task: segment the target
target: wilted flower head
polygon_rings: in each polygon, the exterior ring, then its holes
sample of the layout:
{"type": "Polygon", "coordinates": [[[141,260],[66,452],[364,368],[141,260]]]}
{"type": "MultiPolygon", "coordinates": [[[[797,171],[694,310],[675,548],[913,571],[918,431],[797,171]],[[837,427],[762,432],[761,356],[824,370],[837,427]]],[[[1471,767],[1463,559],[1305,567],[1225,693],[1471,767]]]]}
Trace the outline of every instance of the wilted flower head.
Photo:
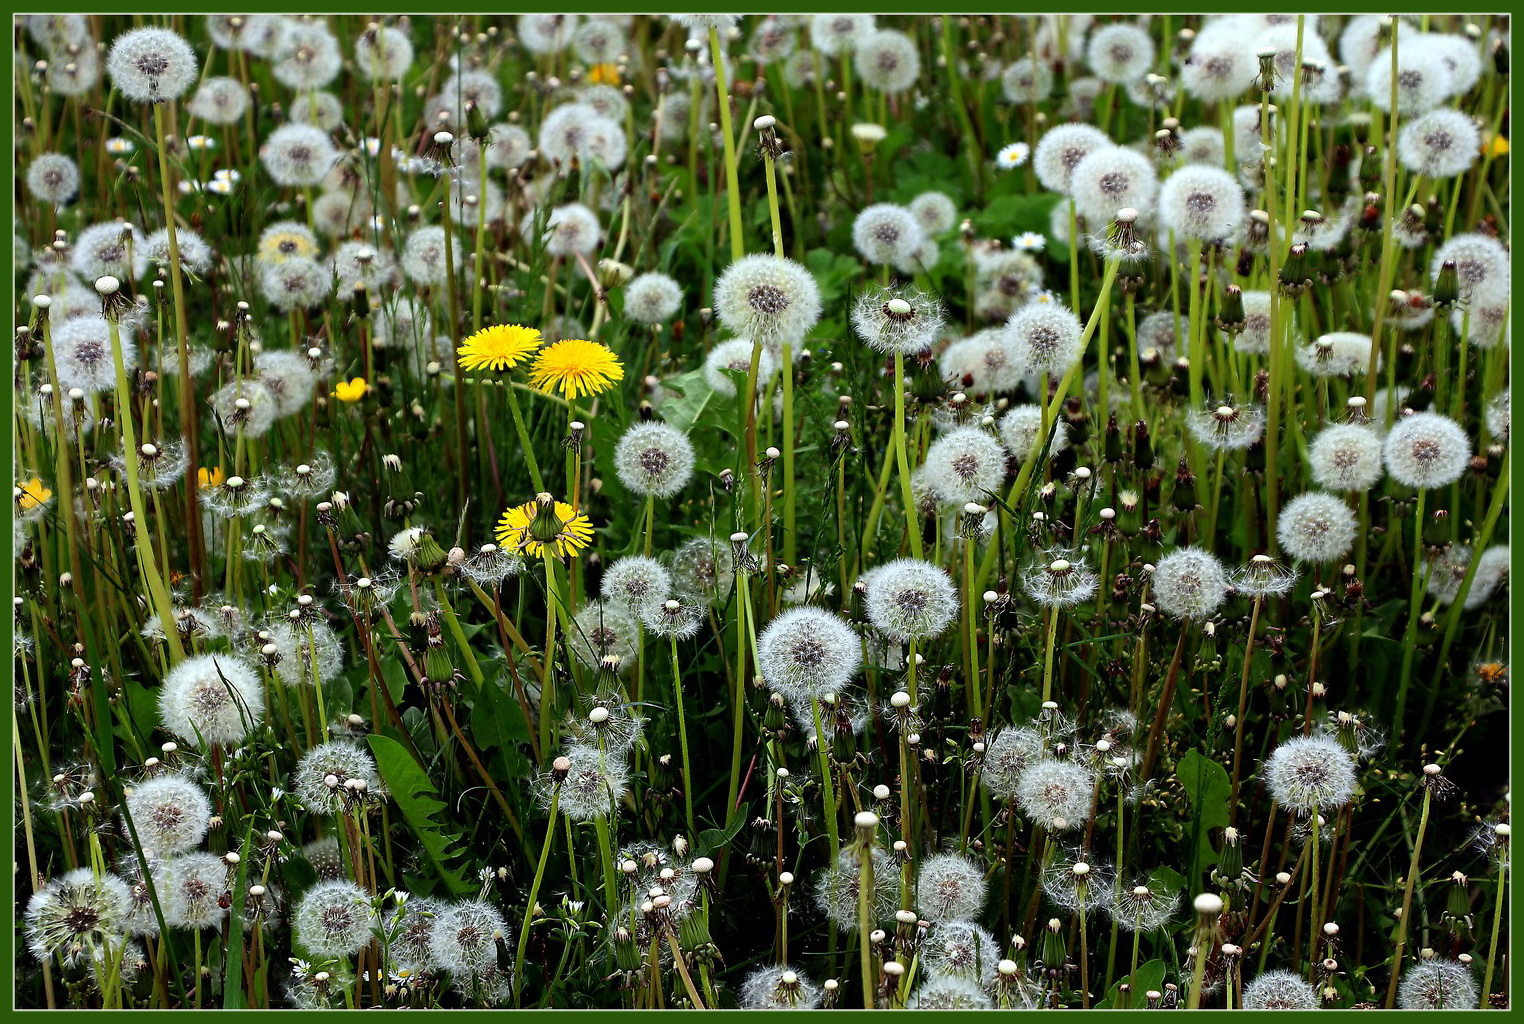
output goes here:
{"type": "Polygon", "coordinates": [[[1315,734],[1310,736],[1296,736],[1279,745],[1264,764],[1265,783],[1279,805],[1302,815],[1341,808],[1352,798],[1356,784],[1355,762],[1349,752],[1333,737],[1315,734]]]}

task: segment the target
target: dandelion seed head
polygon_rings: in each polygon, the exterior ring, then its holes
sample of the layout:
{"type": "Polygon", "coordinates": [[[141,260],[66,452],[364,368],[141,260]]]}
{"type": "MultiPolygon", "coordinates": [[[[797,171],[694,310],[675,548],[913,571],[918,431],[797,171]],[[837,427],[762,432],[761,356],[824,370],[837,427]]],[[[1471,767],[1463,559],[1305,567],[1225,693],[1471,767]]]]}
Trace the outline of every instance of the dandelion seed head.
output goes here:
{"type": "Polygon", "coordinates": [[[1206,408],[1191,411],[1187,416],[1187,427],[1196,440],[1214,450],[1243,450],[1262,438],[1265,419],[1265,412],[1260,406],[1236,404],[1229,398],[1218,402],[1208,402],[1206,408]]]}
{"type": "MultiPolygon", "coordinates": [[[[573,821],[587,821],[607,817],[628,789],[629,771],[622,754],[605,752],[587,744],[572,744],[565,749],[563,755],[570,767],[560,785],[559,811],[573,821]]],[[[555,783],[548,779],[541,779],[541,801],[548,806],[555,783]]]]}
{"type": "Polygon", "coordinates": [[[81,179],[78,165],[73,158],[61,153],[52,152],[40,154],[27,165],[26,182],[28,191],[41,202],[59,205],[67,204],[78,194],[81,179]]]}
{"type": "MultiPolygon", "coordinates": [[[[1414,34],[1399,40],[1395,78],[1397,110],[1400,115],[1414,117],[1427,113],[1441,104],[1453,91],[1454,75],[1440,52],[1425,43],[1426,35],[1414,34]]],[[[1393,65],[1389,47],[1385,47],[1368,66],[1364,79],[1365,92],[1373,106],[1385,113],[1390,113],[1393,81],[1393,65]]]]}
{"type": "Polygon", "coordinates": [[[1078,213],[1089,222],[1102,225],[1110,223],[1121,209],[1132,209],[1145,216],[1153,212],[1159,187],[1154,169],[1148,158],[1132,150],[1112,145],[1095,148],[1073,168],[1069,190],[1074,199],[1078,213]]]}
{"type": "Polygon", "coordinates": [[[1149,71],[1154,61],[1155,46],[1147,30],[1138,24],[1127,22],[1117,22],[1101,26],[1089,35],[1086,52],[1087,64],[1095,75],[1104,82],[1121,85],[1136,81],[1149,71]]]}
{"type": "Polygon", "coordinates": [[[947,572],[939,566],[915,559],[906,558],[892,561],[878,567],[863,580],[866,585],[865,609],[873,628],[888,638],[902,642],[912,640],[924,641],[936,637],[947,629],[958,610],[957,592],[947,572]]]}
{"type": "MultiPolygon", "coordinates": [[[[1017,405],[1005,413],[999,421],[1000,436],[1007,449],[1018,462],[1024,462],[1039,442],[1043,415],[1040,405],[1017,405]]],[[[1050,424],[1050,437],[1048,452],[1050,457],[1065,449],[1069,444],[1068,425],[1055,415],[1050,424]]]]}
{"type": "Polygon", "coordinates": [[[1044,553],[1043,557],[1026,568],[1021,575],[1023,589],[1042,606],[1049,608],[1071,607],[1089,600],[1098,591],[1099,579],[1076,551],[1055,550],[1044,553]]]}
{"type": "Polygon", "coordinates": [[[247,379],[232,381],[213,393],[207,401],[223,433],[232,438],[239,434],[246,438],[260,438],[267,434],[276,420],[279,410],[278,402],[265,384],[258,380],[247,379]]]}
{"type": "Polygon", "coordinates": [[[218,927],[227,916],[227,910],[220,905],[221,896],[229,889],[230,869],[222,857],[212,853],[194,852],[174,857],[166,862],[163,887],[159,892],[165,923],[172,927],[196,930],[218,927]]]}
{"type": "Polygon", "coordinates": [[[1213,241],[1230,237],[1240,228],[1246,216],[1243,189],[1235,178],[1219,167],[1189,164],[1178,169],[1165,180],[1159,191],[1160,222],[1165,227],[1174,231],[1177,238],[1213,241]]]}
{"type": "Polygon", "coordinates": [[[630,319],[641,324],[660,324],[672,319],[681,309],[683,298],[682,289],[672,277],[662,273],[652,272],[639,275],[624,286],[624,313],[630,319]]]}
{"type": "Polygon", "coordinates": [[[267,631],[279,657],[274,669],[277,677],[288,686],[295,687],[314,684],[315,679],[327,683],[337,678],[344,668],[344,646],[338,634],[322,619],[295,622],[285,619],[278,619],[270,624],[267,631]]]}
{"type": "Polygon", "coordinates": [[[815,1009],[820,1006],[824,993],[820,986],[814,983],[797,968],[786,963],[755,968],[743,979],[737,991],[737,1002],[742,1009],[761,1010],[815,1009]]]}
{"type": "Polygon", "coordinates": [[[187,851],[199,844],[207,835],[213,807],[203,788],[183,775],[170,774],[150,778],[134,786],[125,799],[126,815],[130,817],[145,850],[159,856],[169,856],[187,851]]]}
{"type": "Polygon", "coordinates": [[[1273,970],[1260,973],[1255,979],[1244,986],[1242,996],[1243,1009],[1256,1010],[1317,1010],[1320,1004],[1315,989],[1297,974],[1282,970],[1273,970]]]}
{"type": "Polygon", "coordinates": [[[1428,178],[1451,178],[1464,172],[1476,162],[1481,149],[1481,136],[1474,119],[1458,110],[1441,106],[1408,123],[1398,134],[1397,149],[1399,162],[1410,171],[1428,178]]]}
{"type": "Polygon", "coordinates": [[[1430,280],[1437,282],[1442,267],[1445,262],[1455,262],[1462,295],[1476,305],[1503,304],[1509,295],[1511,258],[1507,249],[1495,238],[1479,233],[1460,233],[1452,236],[1436,249],[1430,263],[1430,280]]]}
{"type": "Polygon", "coordinates": [[[296,940],[311,955],[322,958],[340,958],[355,955],[371,941],[374,916],[369,896],[363,888],[347,880],[319,881],[304,893],[296,908],[292,919],[296,940]]]}
{"type": "Polygon", "coordinates": [[[1080,356],[1083,326],[1071,309],[1056,303],[1032,302],[1021,308],[1010,318],[1005,329],[1016,347],[1018,361],[1028,374],[1046,374],[1055,379],[1061,377],[1080,356]]]}
{"type": "Polygon", "coordinates": [[[953,229],[958,224],[958,209],[952,198],[942,192],[933,190],[918,194],[907,206],[911,213],[919,223],[925,235],[930,238],[943,234],[953,229]]]}
{"type": "Polygon", "coordinates": [[[542,55],[559,52],[570,44],[580,20],[577,15],[535,14],[519,15],[517,23],[517,34],[520,44],[531,53],[542,55]]]}
{"type": "Polygon", "coordinates": [[[335,814],[345,809],[346,783],[353,779],[364,781],[367,792],[375,794],[383,791],[373,757],[358,744],[344,740],[332,740],[311,748],[300,759],[291,777],[291,790],[308,810],[321,814],[335,814]],[[336,785],[330,786],[327,781],[330,776],[336,780],[336,785]]]}
{"type": "MultiPolygon", "coordinates": [[[[916,908],[921,917],[934,923],[966,921],[977,919],[983,911],[987,890],[982,868],[958,853],[941,853],[926,858],[921,862],[916,884],[916,908]]],[[[960,930],[950,926],[943,938],[949,938],[960,930]]]]}
{"type": "Polygon", "coordinates": [[[959,505],[986,498],[997,490],[1006,477],[1007,454],[1001,443],[982,429],[971,427],[956,428],[945,433],[929,446],[924,461],[927,484],[938,500],[946,504],[959,505]]]}
{"type": "Polygon", "coordinates": [[[291,257],[280,262],[266,264],[259,270],[259,282],[262,295],[280,312],[307,309],[320,305],[329,295],[333,279],[332,272],[312,259],[300,257],[291,257]]]}
{"type": "Polygon", "coordinates": [[[987,1010],[993,1008],[993,1002],[979,982],[953,974],[940,974],[929,978],[916,988],[912,998],[917,1009],[949,1010],[987,1010]]]}
{"type": "Polygon", "coordinates": [[[1279,745],[1266,761],[1264,767],[1265,784],[1280,805],[1302,816],[1343,807],[1353,795],[1357,780],[1354,759],[1334,737],[1314,734],[1310,736],[1296,736],[1279,745]]]}
{"type": "Polygon", "coordinates": [[[1020,343],[1006,330],[999,328],[986,328],[967,338],[954,342],[943,351],[939,359],[939,370],[944,380],[952,382],[952,386],[975,395],[987,396],[1013,391],[1022,383],[1027,370],[1020,343]]]}
{"type": "Polygon", "coordinates": [[[742,338],[767,345],[781,344],[785,341],[798,343],[819,320],[821,308],[819,290],[813,275],[803,266],[785,257],[761,254],[744,257],[730,264],[715,283],[714,307],[719,323],[742,338]]]}
{"type": "Polygon", "coordinates": [[[497,941],[500,936],[506,941],[508,930],[505,920],[498,910],[482,900],[467,900],[443,906],[436,911],[430,935],[430,950],[433,960],[442,968],[458,975],[472,975],[497,966],[497,941]]]}
{"type": "Polygon", "coordinates": [[[326,132],[316,126],[288,122],[272,131],[260,148],[261,161],[271,180],[277,185],[301,187],[319,185],[338,160],[338,154],[326,132]]]}
{"type": "Polygon", "coordinates": [[[1171,551],[1157,562],[1151,580],[1154,603],[1167,614],[1176,618],[1200,619],[1212,615],[1227,597],[1227,577],[1221,562],[1209,552],[1199,547],[1192,546],[1171,551]]]}
{"type": "Polygon", "coordinates": [[[1277,536],[1282,546],[1291,557],[1300,561],[1326,563],[1342,560],[1353,547],[1358,530],[1357,519],[1344,500],[1332,494],[1310,490],[1294,498],[1282,509],[1277,525],[1277,536]]]}
{"type": "Polygon", "coordinates": [[[870,14],[844,14],[812,15],[809,20],[809,32],[811,45],[825,55],[833,56],[853,53],[862,41],[875,30],[875,17],[870,14]]]}
{"type": "Polygon", "coordinates": [[[238,658],[224,654],[204,654],[189,657],[173,667],[165,678],[158,701],[161,723],[171,734],[190,744],[228,745],[241,743],[262,720],[265,708],[263,687],[255,671],[238,658]]]}
{"type": "Polygon", "coordinates": [[[858,37],[854,51],[854,67],[864,88],[893,95],[905,92],[915,85],[920,75],[921,65],[919,52],[912,39],[906,34],[897,30],[876,28],[858,37]]]}
{"type": "Polygon", "coordinates": [[[396,81],[402,78],[413,62],[415,53],[410,37],[405,31],[394,26],[380,26],[375,29],[361,33],[355,42],[354,53],[356,65],[365,76],[373,81],[396,81]]]}
{"type": "MultiPolygon", "coordinates": [[[[855,931],[858,927],[861,846],[842,846],[834,863],[821,872],[815,895],[817,905],[835,927],[842,932],[855,931]]],[[[899,873],[887,852],[875,846],[871,853],[873,891],[869,904],[870,923],[879,923],[891,920],[899,907],[900,889],[899,873]]]]}
{"type": "Polygon", "coordinates": [[[613,606],[621,606],[643,620],[657,613],[667,600],[672,588],[672,578],[666,567],[655,559],[643,556],[626,556],[615,561],[604,574],[601,585],[601,594],[604,600],[613,606]]]}
{"type": "Polygon", "coordinates": [[[856,674],[861,664],[861,640],[850,625],[835,613],[814,606],[799,606],[780,612],[758,636],[758,662],[762,676],[772,688],[788,698],[809,702],[843,690],[856,674]]]}
{"type": "Polygon", "coordinates": [[[875,285],[861,292],[852,307],[851,320],[854,331],[861,340],[875,351],[888,353],[917,354],[931,347],[945,324],[945,314],[942,303],[934,296],[913,287],[894,289],[875,285]]]}
{"type": "Polygon", "coordinates": [[[179,98],[195,82],[199,67],[195,53],[187,41],[175,32],[158,28],[139,28],[125,32],[114,40],[106,59],[106,70],[118,92],[129,101],[141,103],[160,103],[179,98]]]}
{"type": "Polygon", "coordinates": [[[668,424],[652,420],[631,425],[621,437],[614,451],[614,467],[621,483],[635,494],[665,499],[671,498],[681,492],[691,478],[695,463],[695,453],[691,442],[684,432],[668,424]]]}
{"type": "Polygon", "coordinates": [[[91,868],[79,868],[49,881],[31,895],[22,919],[28,947],[40,961],[61,953],[67,962],[78,962],[78,949],[119,944],[126,929],[131,907],[129,886],[113,874],[96,875],[91,868]]]}
{"type": "MultiPolygon", "coordinates": [[[[109,324],[97,314],[73,318],[53,327],[51,331],[59,385],[67,389],[77,388],[88,394],[107,392],[115,388],[117,381],[109,324]]],[[[117,341],[121,351],[124,368],[130,370],[138,364],[137,349],[128,330],[118,328],[117,341]]]]}
{"type": "Polygon", "coordinates": [[[1095,778],[1089,769],[1076,762],[1049,757],[1044,757],[1030,763],[1022,773],[1016,788],[1016,798],[1023,815],[1052,833],[1084,826],[1090,815],[1095,778]]]}
{"type": "Polygon", "coordinates": [[[1462,428],[1454,421],[1438,413],[1418,412],[1401,418],[1393,424],[1385,439],[1383,453],[1387,472],[1400,484],[1411,488],[1430,489],[1447,485],[1458,479],[1466,469],[1471,455],[1470,441],[1462,428]]]}
{"type": "Polygon", "coordinates": [[[1398,990],[1397,1005],[1403,1010],[1443,1010],[1448,1009],[1471,1010],[1478,1008],[1479,995],[1473,972],[1470,967],[1456,960],[1436,958],[1421,960],[1407,967],[1398,990]]]}

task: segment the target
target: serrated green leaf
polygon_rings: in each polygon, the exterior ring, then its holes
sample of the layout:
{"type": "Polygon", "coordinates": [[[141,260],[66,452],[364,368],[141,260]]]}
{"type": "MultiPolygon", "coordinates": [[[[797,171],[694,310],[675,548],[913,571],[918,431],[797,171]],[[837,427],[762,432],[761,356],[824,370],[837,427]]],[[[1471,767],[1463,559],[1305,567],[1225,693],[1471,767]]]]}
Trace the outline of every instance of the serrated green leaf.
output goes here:
{"type": "Polygon", "coordinates": [[[1193,885],[1200,881],[1200,874],[1216,864],[1219,855],[1210,842],[1210,830],[1226,826],[1230,819],[1228,803],[1231,795],[1231,785],[1228,773],[1223,767],[1195,750],[1191,750],[1178,762],[1176,774],[1191,802],[1192,815],[1188,831],[1191,841],[1191,868],[1188,881],[1193,885]]]}
{"type": "Polygon", "coordinates": [[[473,888],[448,862],[457,852],[453,846],[461,836],[445,834],[434,816],[446,809],[446,804],[438,799],[435,789],[422,770],[400,743],[383,736],[370,735],[368,742],[377,762],[378,769],[405,821],[419,839],[438,879],[456,896],[466,895],[473,888]]]}

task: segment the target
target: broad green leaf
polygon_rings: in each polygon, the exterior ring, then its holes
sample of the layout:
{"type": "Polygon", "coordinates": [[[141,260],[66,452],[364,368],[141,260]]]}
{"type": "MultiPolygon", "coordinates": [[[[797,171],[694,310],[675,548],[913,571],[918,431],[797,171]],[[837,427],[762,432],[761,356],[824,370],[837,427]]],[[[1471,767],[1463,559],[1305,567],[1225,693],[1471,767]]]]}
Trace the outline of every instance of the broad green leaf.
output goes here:
{"type": "Polygon", "coordinates": [[[1124,976],[1111,986],[1105,999],[1095,1005],[1096,1009],[1115,1008],[1122,984],[1128,984],[1131,988],[1131,1002],[1127,1008],[1138,1009],[1145,1005],[1144,994],[1151,990],[1162,990],[1166,973],[1164,960],[1154,959],[1139,965],[1135,975],[1124,976]]]}
{"type": "Polygon", "coordinates": [[[405,821],[419,839],[438,879],[457,897],[472,891],[472,887],[448,862],[458,852],[453,846],[460,838],[459,834],[446,834],[435,817],[448,806],[438,799],[433,785],[401,744],[384,736],[371,735],[368,740],[380,773],[405,821]]]}
{"type": "Polygon", "coordinates": [[[1228,802],[1231,794],[1231,785],[1228,772],[1220,765],[1192,749],[1177,764],[1176,774],[1190,799],[1192,812],[1187,834],[1190,840],[1191,868],[1188,878],[1192,887],[1200,882],[1200,874],[1216,864],[1219,855],[1210,842],[1210,831],[1227,825],[1230,819],[1228,802]]]}

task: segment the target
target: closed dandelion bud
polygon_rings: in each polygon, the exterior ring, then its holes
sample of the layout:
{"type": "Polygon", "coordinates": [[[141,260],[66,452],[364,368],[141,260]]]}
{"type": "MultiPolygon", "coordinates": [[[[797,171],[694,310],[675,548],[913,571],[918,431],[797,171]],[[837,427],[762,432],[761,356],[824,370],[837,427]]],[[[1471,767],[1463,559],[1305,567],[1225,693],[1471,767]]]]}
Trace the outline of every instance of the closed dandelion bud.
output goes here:
{"type": "Polygon", "coordinates": [[[1115,413],[1110,413],[1103,438],[1103,460],[1113,466],[1120,464],[1125,455],[1125,451],[1119,424],[1115,413]]]}
{"type": "Polygon", "coordinates": [[[1192,512],[1197,508],[1197,499],[1194,475],[1190,472],[1188,461],[1182,458],[1178,465],[1174,480],[1174,487],[1172,493],[1172,503],[1177,512],[1184,514],[1192,512]]]}
{"type": "Polygon", "coordinates": [[[1066,948],[1061,919],[1053,918],[1047,922],[1042,938],[1040,952],[1042,965],[1049,970],[1057,970],[1062,968],[1066,961],[1066,948]]]}
{"type": "Polygon", "coordinates": [[[1231,337],[1236,337],[1246,326],[1246,318],[1241,289],[1236,285],[1228,284],[1220,298],[1216,325],[1231,337]]]}
{"type": "Polygon", "coordinates": [[[1085,415],[1082,402],[1077,398],[1070,398],[1065,403],[1063,411],[1064,419],[1068,428],[1068,439],[1070,448],[1085,444],[1089,438],[1089,431],[1088,420],[1085,415]]]}
{"type": "Polygon", "coordinates": [[[1243,867],[1242,836],[1236,828],[1229,826],[1224,829],[1222,849],[1219,859],[1219,872],[1222,877],[1230,881],[1236,880],[1241,876],[1243,867]]]}
{"type": "Polygon", "coordinates": [[[1169,380],[1169,388],[1171,393],[1177,397],[1186,397],[1189,393],[1190,360],[1182,355],[1175,360],[1172,366],[1172,374],[1169,380]]]}
{"type": "Polygon", "coordinates": [[[1144,473],[1153,468],[1155,461],[1149,430],[1146,422],[1140,420],[1134,427],[1133,436],[1133,463],[1135,468],[1144,473]]]}
{"type": "Polygon", "coordinates": [[[413,564],[418,570],[427,575],[432,575],[444,567],[448,561],[448,555],[432,534],[424,533],[414,550],[412,560],[413,564]]]}
{"type": "Polygon", "coordinates": [[[1451,260],[1444,260],[1441,265],[1432,297],[1433,304],[1437,307],[1452,305],[1459,301],[1460,295],[1459,275],[1455,261],[1451,260]]]}
{"type": "Polygon", "coordinates": [[[1282,292],[1286,295],[1294,298],[1300,296],[1312,283],[1310,272],[1307,262],[1308,246],[1304,243],[1297,243],[1291,247],[1286,260],[1280,270],[1279,282],[1282,292]]]}

